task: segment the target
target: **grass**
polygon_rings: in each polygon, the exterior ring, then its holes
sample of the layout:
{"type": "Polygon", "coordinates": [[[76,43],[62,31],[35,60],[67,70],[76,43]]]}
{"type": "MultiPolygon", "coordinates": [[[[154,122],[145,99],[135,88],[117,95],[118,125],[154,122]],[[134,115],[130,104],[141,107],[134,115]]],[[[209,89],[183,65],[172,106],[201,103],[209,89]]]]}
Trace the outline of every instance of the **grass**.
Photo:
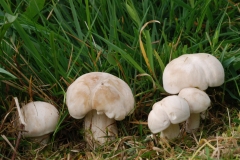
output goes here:
{"type": "Polygon", "coordinates": [[[5,0],[0,2],[0,21],[1,25],[0,36],[1,47],[0,52],[1,59],[0,64],[0,115],[1,119],[0,128],[0,134],[7,137],[0,136],[0,158],[9,160],[13,152],[6,140],[14,145],[17,131],[12,124],[12,117],[16,111],[13,98],[17,96],[21,103],[26,103],[32,100],[41,100],[50,102],[56,106],[60,112],[59,124],[53,135],[50,143],[46,146],[36,146],[25,138],[21,140],[17,156],[22,159],[28,158],[35,159],[134,159],[239,159],[239,142],[240,129],[239,114],[240,100],[239,77],[240,73],[239,26],[239,11],[240,3],[236,1],[196,0],[184,1],[176,0],[114,1],[70,0],[66,1],[20,0],[5,0]],[[160,140],[157,134],[153,139],[149,137],[151,133],[146,124],[148,114],[153,104],[167,95],[162,86],[162,75],[165,65],[173,59],[183,54],[199,52],[210,53],[219,59],[224,67],[226,76],[224,85],[206,90],[212,101],[212,105],[208,112],[207,118],[203,120],[199,131],[194,135],[183,132],[179,138],[173,141],[160,140]],[[78,76],[93,71],[108,72],[121,78],[129,84],[135,96],[136,105],[134,113],[118,124],[119,128],[119,138],[115,141],[98,148],[94,151],[89,149],[83,139],[82,120],[75,120],[69,116],[65,102],[65,92],[67,88],[78,76]]]}

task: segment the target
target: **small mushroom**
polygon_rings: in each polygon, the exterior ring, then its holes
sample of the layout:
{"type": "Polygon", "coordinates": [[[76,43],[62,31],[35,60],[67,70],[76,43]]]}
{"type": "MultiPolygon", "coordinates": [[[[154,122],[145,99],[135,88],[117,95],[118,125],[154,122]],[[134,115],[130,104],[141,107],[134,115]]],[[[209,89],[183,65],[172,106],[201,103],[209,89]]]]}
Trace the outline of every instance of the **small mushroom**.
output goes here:
{"type": "Polygon", "coordinates": [[[105,143],[108,139],[112,139],[118,135],[117,128],[115,120],[122,120],[129,114],[133,111],[134,107],[134,98],[131,90],[127,84],[122,80],[117,77],[107,73],[99,72],[93,72],[82,75],[78,78],[68,87],[66,95],[66,102],[69,112],[72,117],[77,119],[81,119],[85,117],[84,123],[85,131],[85,138],[89,145],[92,147],[105,143]]]}
{"type": "Polygon", "coordinates": [[[199,127],[200,123],[200,113],[206,111],[209,106],[210,106],[211,102],[211,101],[208,95],[203,91],[196,88],[184,88],[179,92],[178,96],[186,100],[187,101],[190,108],[190,116],[187,120],[186,131],[190,133],[195,129],[196,129],[199,127]]]}
{"type": "Polygon", "coordinates": [[[189,106],[186,100],[175,95],[174,95],[163,98],[161,101],[155,103],[153,106],[151,111],[148,116],[148,126],[152,133],[156,133],[161,132],[161,137],[170,139],[174,139],[175,138],[179,135],[180,131],[178,123],[180,123],[188,119],[190,115],[190,111],[189,106]]]}
{"type": "MultiPolygon", "coordinates": [[[[25,105],[20,109],[21,113],[20,113],[22,116],[25,123],[24,124],[24,130],[22,133],[23,137],[28,137],[32,139],[34,139],[34,141],[43,143],[47,143],[48,139],[49,139],[50,133],[54,131],[57,125],[59,116],[58,110],[51,104],[46,102],[38,101],[35,101],[28,103],[25,105]]],[[[17,117],[16,123],[17,125],[21,124],[21,122],[19,116],[17,117]]]]}
{"type": "Polygon", "coordinates": [[[222,65],[219,60],[215,57],[209,54],[205,53],[198,53],[194,54],[185,54],[171,61],[165,68],[163,74],[163,86],[166,91],[167,92],[171,94],[178,94],[181,89],[190,87],[194,88],[198,88],[201,90],[205,90],[209,87],[214,87],[222,85],[224,82],[224,69],[222,65]]]}

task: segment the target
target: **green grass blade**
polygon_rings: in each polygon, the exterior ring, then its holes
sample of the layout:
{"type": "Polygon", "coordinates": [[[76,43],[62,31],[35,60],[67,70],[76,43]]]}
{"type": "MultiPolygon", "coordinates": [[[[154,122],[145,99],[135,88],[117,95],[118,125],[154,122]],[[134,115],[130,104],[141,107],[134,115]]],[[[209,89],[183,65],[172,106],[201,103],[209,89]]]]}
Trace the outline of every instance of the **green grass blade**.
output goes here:
{"type": "Polygon", "coordinates": [[[73,1],[71,0],[69,0],[69,2],[71,9],[73,17],[74,23],[75,29],[76,27],[77,34],[79,39],[83,39],[83,33],[82,33],[80,25],[78,19],[78,14],[74,5],[73,1]]]}
{"type": "Polygon", "coordinates": [[[45,0],[29,0],[27,9],[26,10],[23,14],[30,19],[34,19],[34,21],[37,21],[39,16],[39,12],[44,8],[45,0]]]}
{"type": "Polygon", "coordinates": [[[6,74],[7,75],[11,77],[12,78],[16,79],[17,77],[12,74],[11,73],[7,71],[2,68],[0,68],[0,73],[6,74]]]}

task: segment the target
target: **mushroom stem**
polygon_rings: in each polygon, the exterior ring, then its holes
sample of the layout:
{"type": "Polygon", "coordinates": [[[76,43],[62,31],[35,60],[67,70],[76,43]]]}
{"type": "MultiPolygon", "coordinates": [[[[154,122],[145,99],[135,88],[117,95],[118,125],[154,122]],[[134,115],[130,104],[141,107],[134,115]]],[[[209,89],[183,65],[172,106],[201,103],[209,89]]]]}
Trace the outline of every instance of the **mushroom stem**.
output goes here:
{"type": "Polygon", "coordinates": [[[85,139],[92,148],[93,146],[97,144],[100,145],[104,143],[109,140],[113,140],[117,135],[117,127],[115,119],[111,119],[109,118],[104,114],[97,114],[97,112],[96,110],[92,110],[86,115],[84,121],[85,135],[85,139]]]}
{"type": "Polygon", "coordinates": [[[187,119],[186,124],[186,131],[189,133],[191,133],[193,130],[198,128],[200,124],[200,113],[191,113],[189,118],[187,119]]]}
{"type": "Polygon", "coordinates": [[[179,124],[170,124],[169,127],[162,131],[160,136],[161,138],[165,138],[172,139],[177,138],[178,134],[179,136],[180,130],[179,124]]]}

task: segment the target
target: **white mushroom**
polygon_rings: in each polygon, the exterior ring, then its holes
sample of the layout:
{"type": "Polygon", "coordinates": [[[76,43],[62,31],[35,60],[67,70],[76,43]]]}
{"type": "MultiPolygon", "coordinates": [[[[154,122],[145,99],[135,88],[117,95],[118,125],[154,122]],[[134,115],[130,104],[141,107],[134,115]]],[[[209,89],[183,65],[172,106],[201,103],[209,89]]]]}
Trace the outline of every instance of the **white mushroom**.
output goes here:
{"type": "MultiPolygon", "coordinates": [[[[24,132],[22,132],[23,137],[29,137],[37,141],[38,142],[45,143],[47,142],[49,137],[49,133],[53,132],[55,129],[57,125],[59,116],[58,110],[51,104],[46,102],[38,101],[34,101],[29,103],[28,103],[21,108],[20,110],[23,117],[25,123],[24,126],[24,132]]],[[[18,116],[17,120],[17,124],[21,124],[19,116],[18,116]]]]}
{"type": "Polygon", "coordinates": [[[117,136],[117,128],[115,120],[122,120],[129,114],[133,111],[134,105],[134,98],[131,90],[127,84],[122,80],[110,74],[101,72],[91,72],[81,76],[77,79],[68,87],[66,95],[66,103],[68,107],[69,112],[72,117],[77,119],[81,119],[85,116],[84,124],[85,128],[85,138],[88,142],[88,144],[94,146],[97,144],[102,144],[106,142],[109,138],[112,139],[117,136]]]}
{"type": "Polygon", "coordinates": [[[200,113],[206,110],[210,106],[211,102],[210,98],[209,97],[205,92],[200,90],[196,88],[184,88],[179,92],[178,96],[184,99],[188,102],[190,109],[190,114],[191,112],[189,119],[187,120],[186,131],[190,133],[193,130],[198,128],[200,124],[200,113]]]}
{"type": "Polygon", "coordinates": [[[176,138],[179,134],[180,131],[178,123],[180,123],[188,119],[190,115],[189,105],[188,105],[187,101],[175,95],[170,96],[166,97],[160,101],[155,103],[152,108],[152,111],[149,113],[148,118],[148,126],[152,133],[156,133],[161,132],[161,137],[166,137],[164,138],[172,139],[176,138]]]}
{"type": "Polygon", "coordinates": [[[215,57],[209,54],[205,53],[198,53],[194,54],[185,54],[171,61],[165,68],[163,75],[163,86],[166,92],[170,93],[171,94],[178,94],[181,89],[190,87],[194,88],[198,88],[201,90],[205,90],[209,87],[214,87],[222,85],[224,82],[224,70],[222,65],[219,60],[215,57]]]}

